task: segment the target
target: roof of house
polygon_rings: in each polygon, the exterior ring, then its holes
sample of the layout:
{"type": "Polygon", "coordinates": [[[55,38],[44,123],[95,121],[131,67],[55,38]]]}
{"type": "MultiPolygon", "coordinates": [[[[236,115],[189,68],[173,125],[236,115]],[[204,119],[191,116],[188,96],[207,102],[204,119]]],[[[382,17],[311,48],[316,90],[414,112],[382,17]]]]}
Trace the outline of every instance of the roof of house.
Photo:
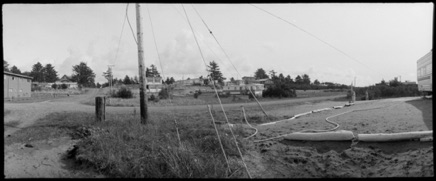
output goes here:
{"type": "Polygon", "coordinates": [[[4,71],[4,75],[5,74],[18,77],[29,79],[33,79],[33,77],[28,76],[20,74],[13,73],[11,72],[4,71]]]}

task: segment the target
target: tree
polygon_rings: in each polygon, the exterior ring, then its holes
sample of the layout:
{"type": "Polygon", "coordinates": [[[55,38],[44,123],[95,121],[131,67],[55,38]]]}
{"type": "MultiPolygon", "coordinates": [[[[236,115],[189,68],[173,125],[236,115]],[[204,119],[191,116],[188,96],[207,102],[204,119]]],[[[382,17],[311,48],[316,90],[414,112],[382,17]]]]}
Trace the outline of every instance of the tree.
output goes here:
{"type": "Polygon", "coordinates": [[[316,79],[314,82],[315,85],[319,85],[321,83],[316,79]]]}
{"type": "Polygon", "coordinates": [[[206,67],[208,67],[207,71],[211,74],[207,75],[214,81],[218,81],[219,84],[223,84],[223,80],[225,80],[225,79],[222,74],[217,63],[214,61],[213,61],[206,67]]]}
{"type": "Polygon", "coordinates": [[[22,75],[31,76],[31,73],[27,71],[21,73],[22,75]]]}
{"type": "Polygon", "coordinates": [[[295,79],[295,82],[298,84],[303,84],[303,80],[300,76],[299,74],[295,79]]]}
{"type": "Polygon", "coordinates": [[[132,77],[130,77],[130,84],[135,84],[134,78],[132,77]]]}
{"type": "Polygon", "coordinates": [[[401,82],[399,82],[397,77],[396,76],[393,80],[389,81],[389,86],[393,87],[397,87],[397,86],[401,85],[401,82]]]}
{"type": "Polygon", "coordinates": [[[134,82],[135,84],[139,84],[139,81],[137,76],[135,74],[134,78],[134,82]]]}
{"type": "Polygon", "coordinates": [[[18,74],[21,74],[21,72],[15,65],[11,67],[10,72],[18,74]]]}
{"type": "Polygon", "coordinates": [[[44,82],[44,73],[45,69],[44,68],[40,62],[38,62],[32,66],[32,69],[30,73],[31,77],[33,77],[33,80],[31,81],[38,82],[44,82]]]}
{"type": "Polygon", "coordinates": [[[9,65],[8,62],[4,60],[4,71],[9,71],[9,67],[8,69],[9,65]]]}
{"type": "Polygon", "coordinates": [[[45,72],[44,70],[44,76],[43,74],[45,82],[54,82],[59,79],[58,78],[57,72],[51,64],[46,64],[46,66],[44,68],[45,72]]]}
{"type": "Polygon", "coordinates": [[[286,79],[285,77],[285,81],[287,84],[291,84],[294,83],[293,79],[289,76],[291,75],[287,75],[286,79]]]}
{"type": "Polygon", "coordinates": [[[78,84],[86,87],[90,87],[95,84],[94,83],[95,75],[91,68],[87,66],[88,65],[84,62],[80,62],[80,64],[78,65],[73,66],[73,72],[72,79],[76,81],[77,81],[78,84]]]}
{"type": "Polygon", "coordinates": [[[270,73],[271,78],[274,79],[272,78],[276,77],[276,72],[273,70],[271,70],[270,73]]]}
{"type": "Polygon", "coordinates": [[[264,69],[260,68],[259,69],[258,68],[254,74],[255,79],[262,79],[269,78],[269,77],[266,73],[264,69]]]}
{"type": "Polygon", "coordinates": [[[156,66],[152,64],[151,63],[150,69],[148,68],[146,68],[146,77],[160,77],[160,73],[158,71],[156,66]]]}
{"type": "Polygon", "coordinates": [[[102,86],[98,81],[96,85],[97,88],[101,88],[102,86]]]}
{"type": "Polygon", "coordinates": [[[123,81],[124,84],[131,84],[130,79],[128,76],[129,75],[126,75],[123,81]]]}
{"type": "Polygon", "coordinates": [[[305,73],[302,77],[303,81],[302,79],[303,84],[308,85],[310,85],[311,82],[309,76],[306,74],[305,73]]]}
{"type": "Polygon", "coordinates": [[[170,79],[170,84],[176,83],[175,82],[175,80],[172,76],[170,79]]]}
{"type": "Polygon", "coordinates": [[[285,78],[283,74],[281,72],[278,77],[281,82],[285,82],[285,78]]]}
{"type": "Polygon", "coordinates": [[[112,68],[110,67],[107,68],[109,69],[105,72],[103,72],[103,76],[108,80],[108,83],[110,83],[113,76],[112,72],[112,68]]]}
{"type": "Polygon", "coordinates": [[[230,79],[230,83],[231,81],[232,83],[236,81],[235,80],[232,76],[230,79]]]}

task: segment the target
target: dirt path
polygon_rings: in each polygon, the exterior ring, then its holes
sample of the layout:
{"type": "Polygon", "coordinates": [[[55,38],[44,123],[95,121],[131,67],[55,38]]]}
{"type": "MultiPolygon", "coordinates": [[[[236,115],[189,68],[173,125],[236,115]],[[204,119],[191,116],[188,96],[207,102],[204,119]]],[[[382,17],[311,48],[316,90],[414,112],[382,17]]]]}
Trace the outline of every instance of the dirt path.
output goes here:
{"type": "MultiPolygon", "coordinates": [[[[252,154],[246,158],[248,166],[257,178],[314,178],[337,177],[434,177],[433,148],[433,142],[418,142],[408,141],[381,143],[367,143],[361,142],[352,145],[351,141],[335,142],[322,142],[290,141],[279,138],[253,144],[252,154]]],[[[393,133],[415,131],[432,130],[432,101],[414,97],[415,98],[402,98],[390,99],[368,102],[359,102],[353,106],[340,109],[311,114],[289,121],[284,121],[265,126],[257,126],[259,133],[251,140],[262,140],[293,132],[309,129],[329,129],[334,127],[323,120],[327,117],[351,110],[371,109],[372,110],[353,112],[329,119],[341,125],[339,129],[353,131],[354,134],[361,133],[393,133]]],[[[312,106],[301,105],[293,108],[295,112],[300,113],[307,112],[309,107],[317,109],[327,105],[334,106],[341,104],[326,101],[312,106]]]]}

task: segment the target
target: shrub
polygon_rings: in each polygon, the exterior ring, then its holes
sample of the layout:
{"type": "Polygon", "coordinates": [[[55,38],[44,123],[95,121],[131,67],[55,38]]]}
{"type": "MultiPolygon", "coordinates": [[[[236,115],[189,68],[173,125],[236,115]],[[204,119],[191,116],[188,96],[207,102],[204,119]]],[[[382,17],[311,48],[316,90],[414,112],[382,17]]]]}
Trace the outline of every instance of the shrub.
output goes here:
{"type": "Polygon", "coordinates": [[[159,102],[159,97],[155,96],[153,93],[149,98],[148,100],[150,101],[159,102]]]}
{"type": "Polygon", "coordinates": [[[31,89],[31,91],[40,91],[43,89],[39,86],[32,86],[31,89]]]}
{"type": "Polygon", "coordinates": [[[69,87],[65,84],[61,84],[61,88],[63,89],[67,89],[69,87]]]}
{"type": "Polygon", "coordinates": [[[160,99],[165,99],[169,98],[169,92],[168,88],[163,88],[162,90],[161,88],[161,92],[160,90],[158,95],[160,99]]]}
{"type": "Polygon", "coordinates": [[[199,94],[200,93],[195,92],[193,96],[194,96],[195,99],[197,99],[199,94]]]}
{"type": "Polygon", "coordinates": [[[133,96],[133,95],[132,91],[128,88],[124,86],[122,86],[119,90],[115,92],[115,90],[112,91],[111,96],[111,97],[124,98],[124,99],[128,98],[132,98],[133,96]]]}
{"type": "Polygon", "coordinates": [[[57,88],[57,84],[54,83],[54,85],[53,83],[51,87],[54,89],[55,89],[57,88]]]}

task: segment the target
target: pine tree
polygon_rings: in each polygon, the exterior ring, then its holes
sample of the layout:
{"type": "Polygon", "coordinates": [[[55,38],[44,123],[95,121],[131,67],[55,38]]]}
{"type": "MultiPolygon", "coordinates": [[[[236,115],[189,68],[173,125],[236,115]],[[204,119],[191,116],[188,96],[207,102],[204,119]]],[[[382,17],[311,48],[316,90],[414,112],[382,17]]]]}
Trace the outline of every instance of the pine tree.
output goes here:
{"type": "Polygon", "coordinates": [[[45,71],[44,72],[44,76],[43,74],[45,82],[54,82],[59,79],[58,78],[57,72],[51,64],[46,64],[45,68],[44,66],[45,71]]]}

